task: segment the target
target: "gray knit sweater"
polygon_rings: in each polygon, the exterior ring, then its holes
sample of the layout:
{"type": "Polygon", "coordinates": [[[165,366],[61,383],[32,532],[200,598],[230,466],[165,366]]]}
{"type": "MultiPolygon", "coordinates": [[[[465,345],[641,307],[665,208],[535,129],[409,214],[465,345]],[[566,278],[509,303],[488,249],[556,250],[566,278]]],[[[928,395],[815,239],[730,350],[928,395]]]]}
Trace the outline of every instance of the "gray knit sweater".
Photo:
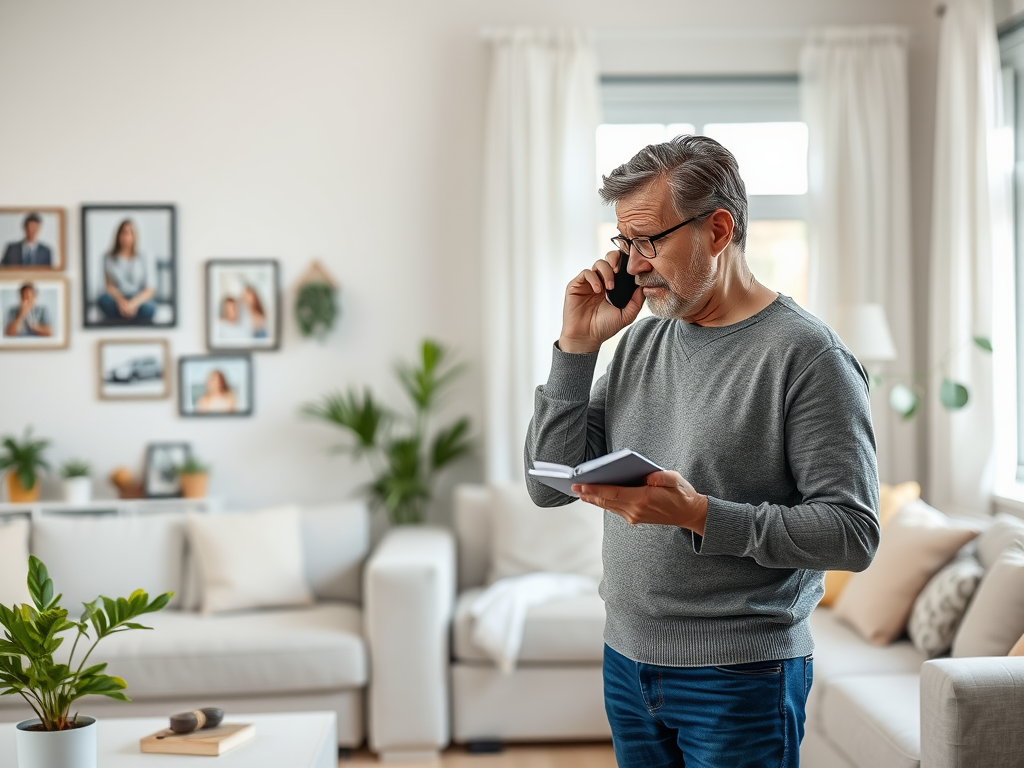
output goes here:
{"type": "MultiPolygon", "coordinates": [[[[605,639],[611,648],[636,661],[671,666],[706,666],[791,658],[813,652],[808,616],[823,594],[823,570],[863,570],[870,563],[879,542],[877,469],[865,371],[829,327],[783,296],[748,320],[724,327],[708,327],[651,317],[635,323],[622,338],[608,371],[591,389],[597,354],[566,354],[555,347],[549,381],[536,390],[535,410],[526,441],[526,466],[535,459],[572,465],[619,449],[632,448],[665,468],[676,470],[710,500],[704,537],[673,526],[628,524],[616,514],[604,512],[604,577],[600,588],[607,607],[605,639]]],[[[531,497],[539,506],[559,506],[574,500],[527,477],[531,497]]]]}

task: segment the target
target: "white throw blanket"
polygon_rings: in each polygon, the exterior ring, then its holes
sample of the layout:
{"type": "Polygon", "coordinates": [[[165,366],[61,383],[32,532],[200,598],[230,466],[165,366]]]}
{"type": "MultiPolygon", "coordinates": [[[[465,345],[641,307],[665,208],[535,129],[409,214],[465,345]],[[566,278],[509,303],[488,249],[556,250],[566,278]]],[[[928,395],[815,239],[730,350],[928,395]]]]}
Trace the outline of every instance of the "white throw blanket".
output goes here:
{"type": "Polygon", "coordinates": [[[475,599],[469,609],[474,621],[472,636],[473,642],[493,659],[503,673],[510,674],[514,671],[522,643],[526,615],[529,608],[561,598],[597,592],[597,582],[592,578],[578,575],[539,572],[497,580],[475,599]]]}

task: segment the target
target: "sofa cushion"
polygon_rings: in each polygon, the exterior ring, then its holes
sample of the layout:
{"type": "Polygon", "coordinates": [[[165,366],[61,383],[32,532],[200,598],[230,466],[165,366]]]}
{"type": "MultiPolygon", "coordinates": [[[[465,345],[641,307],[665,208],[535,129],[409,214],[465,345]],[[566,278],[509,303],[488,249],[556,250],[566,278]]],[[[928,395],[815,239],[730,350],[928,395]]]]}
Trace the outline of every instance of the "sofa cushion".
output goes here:
{"type": "Polygon", "coordinates": [[[185,541],[184,516],[172,513],[145,513],[131,516],[95,515],[45,515],[32,523],[31,550],[47,567],[57,592],[63,594],[62,604],[76,620],[82,614],[82,604],[102,595],[113,598],[129,596],[135,589],[144,589],[152,597],[169,590],[177,593],[171,607],[177,607],[182,588],[185,541]]]}
{"type": "Polygon", "coordinates": [[[306,577],[315,595],[320,599],[362,603],[361,582],[362,566],[370,547],[369,514],[364,501],[349,501],[340,503],[300,506],[300,514],[306,577]]]}
{"type": "Polygon", "coordinates": [[[893,674],[917,674],[927,656],[919,651],[907,640],[901,640],[884,647],[874,646],[863,639],[850,627],[836,617],[834,611],[819,607],[811,613],[810,622],[815,645],[814,658],[814,680],[807,704],[807,716],[821,728],[822,703],[833,682],[851,676],[893,674]]]}
{"type": "Polygon", "coordinates": [[[306,580],[300,515],[296,506],[284,506],[255,512],[218,515],[191,513],[186,514],[190,546],[198,563],[202,581],[202,612],[209,613],[265,607],[308,606],[315,600],[306,580]]]}
{"type": "Polygon", "coordinates": [[[904,632],[914,601],[931,578],[969,541],[977,536],[978,530],[969,523],[955,521],[918,499],[906,505],[887,525],[876,555],[869,568],[853,576],[835,604],[836,615],[847,621],[872,643],[883,645],[893,641],[904,632]]]}
{"type": "Polygon", "coordinates": [[[22,516],[5,521],[0,518],[0,604],[9,607],[15,604],[24,604],[31,601],[27,586],[29,527],[29,520],[22,516]]]}
{"type": "Polygon", "coordinates": [[[949,650],[972,597],[984,574],[984,569],[973,556],[958,556],[930,580],[915,601],[908,624],[907,631],[916,648],[930,657],[934,657],[949,650]]]}
{"type": "Polygon", "coordinates": [[[491,485],[493,512],[490,583],[504,578],[536,572],[571,573],[600,580],[603,572],[602,555],[604,512],[598,507],[579,501],[553,508],[540,508],[534,504],[524,485],[491,485]]]}
{"type": "Polygon", "coordinates": [[[953,642],[952,657],[1006,656],[1024,631],[1024,546],[1014,541],[998,558],[982,579],[953,642]]]}
{"type": "Polygon", "coordinates": [[[1005,513],[999,513],[995,517],[991,525],[977,537],[977,556],[986,571],[992,568],[1004,550],[1017,541],[1024,547],[1024,519],[1019,518],[1005,513]]]}
{"type": "Polygon", "coordinates": [[[142,617],[139,621],[154,630],[125,632],[104,639],[92,656],[111,664],[107,672],[127,680],[129,697],[138,700],[196,696],[209,703],[219,695],[230,696],[324,691],[364,686],[367,681],[367,658],[362,632],[362,616],[359,607],[342,603],[321,603],[309,608],[268,610],[209,616],[183,611],[164,611],[142,617]]]}
{"type": "MultiPolygon", "coordinates": [[[[603,657],[605,612],[603,600],[595,594],[560,599],[528,609],[524,629],[523,641],[518,658],[519,663],[540,662],[560,662],[601,663],[603,657]]],[[[482,589],[471,589],[460,595],[457,602],[453,627],[453,652],[456,660],[490,662],[490,657],[472,642],[473,621],[469,611],[473,600],[481,594],[482,589]]]]}
{"type": "Polygon", "coordinates": [[[852,676],[833,681],[824,700],[823,715],[825,733],[855,765],[861,768],[919,768],[921,751],[920,732],[920,677],[918,673],[852,676]]]}

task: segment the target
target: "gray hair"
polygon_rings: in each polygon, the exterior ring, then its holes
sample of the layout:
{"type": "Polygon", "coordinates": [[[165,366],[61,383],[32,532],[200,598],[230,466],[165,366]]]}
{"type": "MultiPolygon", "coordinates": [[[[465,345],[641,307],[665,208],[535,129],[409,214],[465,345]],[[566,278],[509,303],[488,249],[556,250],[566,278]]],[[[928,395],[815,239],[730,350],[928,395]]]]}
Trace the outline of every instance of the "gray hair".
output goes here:
{"type": "Polygon", "coordinates": [[[634,194],[662,176],[667,178],[675,211],[683,220],[695,216],[702,217],[720,208],[729,211],[734,221],[733,242],[742,252],[745,248],[747,221],[747,200],[744,182],[740,176],[737,162],[733,154],[716,141],[706,136],[680,135],[668,142],[647,146],[629,161],[602,178],[603,182],[600,194],[605,203],[615,203],[634,194]]]}

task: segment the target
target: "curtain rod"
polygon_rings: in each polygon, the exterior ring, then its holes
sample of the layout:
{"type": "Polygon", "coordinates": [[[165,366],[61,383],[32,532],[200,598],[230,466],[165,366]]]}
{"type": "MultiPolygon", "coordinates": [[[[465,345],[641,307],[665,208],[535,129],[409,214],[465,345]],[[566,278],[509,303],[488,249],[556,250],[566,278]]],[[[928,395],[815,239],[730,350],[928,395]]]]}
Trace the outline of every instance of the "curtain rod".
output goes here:
{"type": "MultiPolygon", "coordinates": [[[[908,29],[894,25],[817,25],[805,27],[725,27],[721,26],[663,27],[591,27],[584,30],[598,42],[610,42],[624,40],[725,40],[803,41],[814,34],[829,30],[880,28],[902,29],[908,40],[912,40],[914,36],[908,29]]],[[[479,31],[480,38],[487,41],[504,38],[515,32],[517,28],[482,27],[479,31]]],[[[556,28],[543,31],[557,32],[556,28]]]]}

